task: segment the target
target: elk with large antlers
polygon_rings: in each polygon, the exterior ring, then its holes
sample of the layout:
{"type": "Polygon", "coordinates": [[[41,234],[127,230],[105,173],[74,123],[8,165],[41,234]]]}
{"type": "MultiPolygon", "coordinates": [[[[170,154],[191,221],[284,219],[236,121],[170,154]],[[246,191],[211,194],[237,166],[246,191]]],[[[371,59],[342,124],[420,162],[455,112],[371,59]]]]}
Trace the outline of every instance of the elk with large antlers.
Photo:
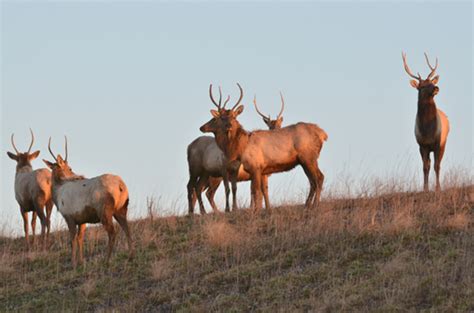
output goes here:
{"type": "Polygon", "coordinates": [[[46,238],[49,238],[50,228],[50,218],[53,207],[51,185],[51,172],[45,168],[34,170],[32,168],[31,161],[37,158],[41,151],[30,153],[34,143],[34,134],[30,128],[31,138],[31,142],[27,152],[21,153],[16,147],[14,140],[14,134],[11,135],[11,143],[16,153],[7,152],[7,155],[13,160],[17,162],[15,178],[15,197],[19,205],[24,224],[25,239],[28,250],[30,246],[29,239],[29,233],[28,212],[32,212],[31,228],[33,236],[32,240],[34,245],[35,237],[36,217],[39,217],[41,224],[41,235],[43,247],[45,245],[45,229],[47,229],[46,234],[46,238]],[[46,217],[43,210],[46,209],[46,217]]]}
{"type": "MultiPolygon", "coordinates": [[[[310,183],[310,191],[306,201],[306,207],[316,206],[319,201],[323,183],[324,177],[318,166],[318,158],[324,142],[328,139],[326,132],[317,125],[308,123],[299,123],[271,131],[259,131],[247,132],[236,119],[243,112],[244,106],[238,103],[229,110],[210,110],[213,118],[199,129],[203,132],[210,132],[214,133],[218,146],[224,151],[230,168],[242,165],[244,170],[251,175],[251,184],[252,202],[255,209],[261,209],[261,189],[264,175],[292,170],[296,165],[301,165],[310,183]]],[[[242,91],[240,84],[238,88],[242,91]]]]}
{"type": "Polygon", "coordinates": [[[83,241],[86,228],[86,223],[102,223],[108,234],[109,240],[108,245],[107,262],[109,261],[114,245],[116,233],[112,218],[115,218],[127,236],[130,258],[134,256],[134,250],[131,236],[127,220],[127,214],[129,201],[128,188],[120,177],[115,175],[107,174],[88,179],[83,176],[74,173],[68,163],[67,142],[67,138],[65,138],[65,160],[59,155],[55,157],[51,149],[51,137],[48,144],[48,148],[56,163],[43,160],[48,167],[52,170],[52,177],[53,201],[67,223],[70,234],[72,253],[72,263],[74,268],[76,265],[76,254],[77,246],[79,249],[79,262],[83,264],[83,241]]]}
{"type": "Polygon", "coordinates": [[[424,191],[429,191],[429,173],[431,164],[430,153],[434,152],[434,167],[436,175],[436,190],[440,191],[440,167],[444,154],[448,135],[450,127],[446,114],[437,108],[433,97],[439,93],[439,87],[435,85],[439,82],[439,75],[434,76],[438,65],[438,59],[436,59],[436,63],[434,67],[430,64],[427,54],[425,52],[425,59],[431,71],[427,78],[423,79],[419,73],[415,76],[407,65],[406,58],[406,54],[402,52],[402,57],[405,70],[410,77],[415,78],[410,81],[411,86],[418,90],[418,106],[415,127],[415,135],[419,148],[423,163],[424,183],[424,191]]]}
{"type": "MultiPolygon", "coordinates": [[[[214,212],[218,211],[214,201],[214,195],[227,171],[226,165],[227,163],[225,155],[217,145],[215,138],[207,136],[201,136],[192,142],[188,147],[187,152],[190,177],[188,184],[188,196],[189,214],[194,213],[194,207],[197,196],[201,214],[206,214],[202,200],[199,195],[203,190],[207,190],[206,195],[214,212]]],[[[255,98],[254,104],[257,111],[262,117],[264,121],[270,130],[281,128],[283,118],[284,102],[283,97],[280,93],[282,101],[282,108],[276,119],[273,120],[259,111],[255,98]]],[[[268,192],[268,177],[265,175],[263,179],[262,190],[264,196],[266,208],[270,207],[268,192]]],[[[219,110],[224,110],[230,98],[228,97],[223,106],[221,106],[222,94],[220,87],[219,90],[220,98],[217,104],[212,95],[212,83],[210,86],[210,96],[211,100],[219,110]]],[[[251,176],[240,167],[237,173],[236,181],[249,181],[251,176]]],[[[226,188],[226,211],[229,211],[228,192],[228,188],[226,188]]],[[[234,197],[234,203],[236,203],[236,198],[234,197]]],[[[236,190],[232,193],[236,195],[236,190]]],[[[236,204],[232,207],[235,209],[236,204]]]]}

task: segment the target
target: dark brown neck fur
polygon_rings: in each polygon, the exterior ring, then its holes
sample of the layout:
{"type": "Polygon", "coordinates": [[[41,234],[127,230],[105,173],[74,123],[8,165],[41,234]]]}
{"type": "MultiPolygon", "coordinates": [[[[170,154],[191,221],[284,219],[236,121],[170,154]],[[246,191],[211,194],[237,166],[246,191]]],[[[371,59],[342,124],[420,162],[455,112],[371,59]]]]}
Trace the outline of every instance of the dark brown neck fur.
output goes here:
{"type": "Polygon", "coordinates": [[[229,162],[236,160],[240,160],[242,154],[247,145],[251,133],[244,130],[239,123],[235,132],[228,134],[222,133],[216,134],[216,141],[219,146],[226,156],[229,162]]]}
{"type": "Polygon", "coordinates": [[[435,102],[433,97],[422,98],[419,96],[418,102],[417,119],[420,133],[424,136],[434,136],[436,133],[438,120],[437,122],[437,110],[435,102]]]}

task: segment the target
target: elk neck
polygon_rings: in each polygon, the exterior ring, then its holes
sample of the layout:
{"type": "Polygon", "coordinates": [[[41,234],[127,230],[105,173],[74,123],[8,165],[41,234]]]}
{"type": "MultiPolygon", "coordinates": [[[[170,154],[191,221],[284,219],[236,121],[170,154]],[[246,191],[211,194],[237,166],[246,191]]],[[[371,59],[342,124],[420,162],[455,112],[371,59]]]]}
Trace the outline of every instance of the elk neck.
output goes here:
{"type": "Polygon", "coordinates": [[[67,178],[61,178],[56,175],[55,176],[53,172],[52,177],[52,196],[55,203],[56,203],[59,188],[65,184],[69,182],[74,181],[85,179],[86,178],[82,175],[73,174],[75,175],[67,178]]]}
{"type": "Polygon", "coordinates": [[[31,164],[18,164],[16,168],[16,174],[29,173],[33,172],[33,168],[32,168],[31,164]]]}
{"type": "Polygon", "coordinates": [[[435,102],[433,97],[427,97],[425,98],[419,97],[418,102],[417,118],[417,122],[418,130],[424,135],[428,135],[429,132],[435,131],[437,123],[437,110],[435,102]]]}
{"type": "Polygon", "coordinates": [[[216,141],[218,145],[224,153],[229,161],[239,160],[248,143],[251,133],[244,130],[239,123],[235,131],[232,131],[228,133],[222,132],[216,133],[216,141]]]}

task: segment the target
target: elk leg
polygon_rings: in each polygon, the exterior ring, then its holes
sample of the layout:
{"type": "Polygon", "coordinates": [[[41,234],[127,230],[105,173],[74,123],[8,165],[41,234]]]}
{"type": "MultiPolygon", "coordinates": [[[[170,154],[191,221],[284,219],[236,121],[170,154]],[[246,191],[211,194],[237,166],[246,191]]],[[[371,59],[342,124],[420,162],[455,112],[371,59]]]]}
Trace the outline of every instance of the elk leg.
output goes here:
{"type": "Polygon", "coordinates": [[[32,235],[32,244],[34,247],[35,243],[35,235],[36,223],[37,213],[34,211],[33,210],[31,223],[32,235]]]}
{"type": "Polygon", "coordinates": [[[316,189],[318,188],[318,178],[317,167],[316,162],[304,162],[306,163],[302,163],[302,166],[310,184],[310,191],[306,200],[305,205],[306,208],[311,208],[313,204],[313,199],[316,193],[316,189]]]}
{"type": "Polygon", "coordinates": [[[436,190],[438,193],[441,189],[440,184],[440,167],[443,156],[444,156],[445,146],[442,146],[435,150],[434,155],[434,167],[436,175],[436,190]]]}
{"type": "Polygon", "coordinates": [[[47,223],[45,213],[44,215],[43,206],[38,205],[35,210],[40,220],[41,224],[41,237],[42,247],[44,250],[45,246],[45,239],[47,223]]]}
{"type": "Polygon", "coordinates": [[[79,253],[79,263],[80,265],[84,264],[83,249],[84,236],[86,228],[86,224],[82,224],[78,225],[78,233],[77,238],[79,253]]]}
{"type": "Polygon", "coordinates": [[[317,207],[319,205],[320,201],[321,194],[324,181],[324,175],[321,171],[317,165],[317,184],[316,193],[313,200],[313,207],[317,207]]]}
{"type": "Polygon", "coordinates": [[[263,175],[262,178],[262,192],[264,197],[265,205],[266,209],[269,210],[271,209],[268,193],[268,177],[267,175],[263,175]]]}
{"type": "Polygon", "coordinates": [[[240,162],[236,161],[234,161],[227,165],[227,172],[225,172],[229,175],[229,179],[231,183],[232,193],[232,210],[234,211],[238,209],[237,196],[237,186],[238,174],[240,166],[240,162]]]}
{"type": "Polygon", "coordinates": [[[187,185],[188,201],[188,214],[190,215],[194,213],[194,208],[196,194],[195,196],[195,190],[197,183],[197,179],[199,178],[193,175],[190,175],[190,178],[187,185]]]}
{"type": "MultiPolygon", "coordinates": [[[[192,205],[193,211],[194,213],[194,209],[197,199],[197,194],[195,190],[193,190],[192,199],[192,205]]],[[[204,190],[208,189],[209,185],[208,182],[205,186],[201,186],[201,190],[200,188],[199,192],[201,195],[204,190]]],[[[197,183],[196,181],[196,186],[193,188],[199,188],[197,187],[197,183]]]]}
{"type": "Polygon", "coordinates": [[[197,186],[195,189],[199,205],[200,210],[200,214],[202,215],[206,214],[206,211],[203,203],[202,196],[202,192],[204,188],[204,187],[208,185],[209,177],[207,176],[201,176],[198,181],[197,186]]]}
{"type": "MultiPolygon", "coordinates": [[[[113,251],[113,246],[114,248],[116,234],[114,225],[113,224],[112,217],[109,213],[105,213],[102,220],[102,223],[104,227],[108,234],[109,239],[108,246],[108,250],[106,259],[106,263],[109,264],[110,258],[113,251]]],[[[108,208],[105,208],[105,211],[107,212],[108,208]]]]}
{"type": "Polygon", "coordinates": [[[29,228],[28,217],[28,213],[22,209],[21,208],[21,212],[23,220],[25,236],[25,239],[27,250],[30,250],[29,235],[29,231],[28,226],[29,228]]]}
{"type": "Polygon", "coordinates": [[[114,215],[115,220],[118,222],[125,234],[127,238],[127,240],[129,251],[129,259],[133,259],[135,253],[132,239],[127,220],[127,208],[122,208],[120,211],[115,214],[114,215]]]}
{"type": "Polygon", "coordinates": [[[73,220],[65,217],[68,227],[70,235],[71,251],[71,259],[72,265],[75,270],[76,267],[76,257],[77,237],[77,226],[73,220]]]}
{"type": "Polygon", "coordinates": [[[253,172],[251,185],[252,191],[252,196],[254,199],[254,204],[253,202],[254,208],[254,212],[255,212],[261,209],[262,201],[261,194],[262,176],[260,170],[257,170],[253,172]]]}
{"type": "Polygon", "coordinates": [[[225,208],[225,212],[230,212],[229,198],[230,194],[229,181],[229,175],[227,171],[227,169],[223,175],[222,174],[223,178],[225,191],[226,204],[225,208]]]}
{"type": "Polygon", "coordinates": [[[220,184],[222,179],[218,178],[210,178],[209,180],[208,187],[206,192],[206,196],[214,212],[218,212],[218,209],[214,201],[214,197],[217,190],[220,184]]]}
{"type": "Polygon", "coordinates": [[[232,210],[234,211],[238,209],[237,198],[237,173],[232,173],[231,179],[232,197],[232,210]]]}
{"type": "Polygon", "coordinates": [[[48,201],[46,204],[46,209],[47,227],[47,241],[48,239],[50,234],[51,218],[52,210],[53,206],[53,202],[52,201],[48,201]]]}
{"type": "Polygon", "coordinates": [[[429,174],[431,163],[430,157],[429,154],[430,153],[429,149],[422,147],[420,147],[420,152],[422,159],[423,163],[424,183],[424,190],[426,193],[429,189],[429,174]]]}

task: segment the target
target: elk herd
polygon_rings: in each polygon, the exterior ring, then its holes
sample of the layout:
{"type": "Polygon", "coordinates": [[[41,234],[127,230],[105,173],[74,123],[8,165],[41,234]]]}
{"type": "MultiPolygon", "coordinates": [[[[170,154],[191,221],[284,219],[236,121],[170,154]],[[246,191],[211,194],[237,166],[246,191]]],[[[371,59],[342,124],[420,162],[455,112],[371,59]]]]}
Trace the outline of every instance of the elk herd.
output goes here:
{"type": "MultiPolygon", "coordinates": [[[[268,191],[269,175],[289,171],[300,164],[309,182],[309,191],[304,207],[311,208],[318,206],[325,177],[318,164],[318,159],[328,135],[318,124],[303,122],[282,127],[285,102],[280,92],[281,108],[275,119],[262,113],[258,107],[255,95],[253,102],[256,111],[262,118],[268,130],[247,131],[239,121],[239,116],[245,111],[241,102],[244,96],[243,88],[237,83],[240,94],[238,99],[231,108],[225,108],[231,99],[229,95],[222,104],[222,91],[219,86],[219,101],[214,99],[212,83],[209,87],[209,97],[215,108],[210,111],[211,119],[200,127],[200,132],[213,134],[213,136],[200,136],[187,146],[187,157],[189,172],[189,180],[187,184],[188,212],[192,216],[197,200],[201,215],[206,213],[201,194],[204,190],[214,213],[219,211],[214,201],[214,196],[222,181],[225,189],[225,212],[230,212],[230,195],[232,191],[232,210],[237,210],[237,182],[251,181],[250,200],[253,211],[261,210],[263,200],[268,211],[271,207],[268,191]]],[[[39,156],[40,151],[31,152],[35,138],[31,129],[31,142],[27,151],[23,153],[17,149],[12,133],[11,143],[15,153],[7,152],[8,156],[17,163],[14,185],[15,195],[23,218],[26,246],[30,248],[28,213],[32,211],[31,226],[34,244],[36,217],[41,221],[41,241],[44,248],[49,238],[51,213],[54,204],[63,217],[69,229],[72,264],[83,263],[83,241],[87,223],[101,223],[107,232],[109,240],[106,261],[110,259],[114,246],[116,235],[113,219],[117,221],[127,237],[130,258],[134,256],[134,247],[127,219],[129,196],[127,186],[119,176],[108,174],[90,178],[75,174],[68,163],[67,140],[65,136],[65,158],[51,150],[51,136],[48,143],[48,149],[54,161],[43,160],[48,168],[33,170],[31,162],[39,156]],[[75,257],[78,249],[79,257],[75,257]]],[[[440,166],[445,150],[449,128],[449,122],[445,113],[437,109],[434,98],[439,91],[437,84],[440,76],[436,75],[438,59],[433,68],[425,52],[426,62],[431,72],[424,80],[420,74],[414,75],[407,64],[406,55],[402,53],[404,69],[411,78],[410,85],[418,90],[417,112],[415,122],[415,135],[423,163],[424,191],[428,191],[428,178],[431,164],[430,153],[434,152],[434,168],[436,175],[436,191],[440,191],[440,166]]]]}

